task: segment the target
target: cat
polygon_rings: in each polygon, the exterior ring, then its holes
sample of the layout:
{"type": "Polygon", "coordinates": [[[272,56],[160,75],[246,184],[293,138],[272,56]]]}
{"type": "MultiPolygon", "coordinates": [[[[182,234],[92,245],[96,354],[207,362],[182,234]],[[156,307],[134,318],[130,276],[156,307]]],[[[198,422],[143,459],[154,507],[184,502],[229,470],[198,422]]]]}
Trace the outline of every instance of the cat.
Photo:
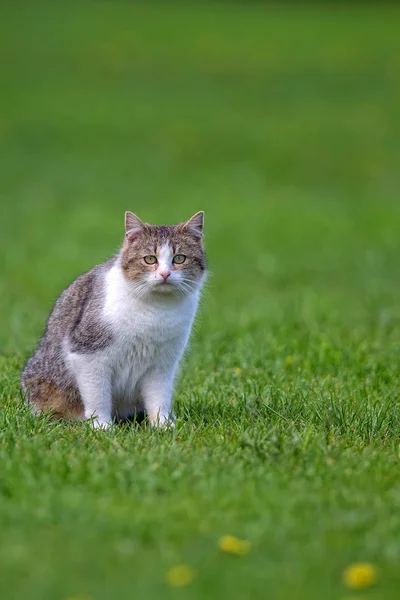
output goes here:
{"type": "Polygon", "coordinates": [[[59,297],[50,316],[43,336],[34,354],[27,362],[22,372],[21,383],[24,394],[36,414],[42,412],[51,413],[53,417],[79,420],[90,419],[95,428],[107,428],[115,421],[127,419],[144,410],[150,422],[155,425],[173,423],[174,417],[171,408],[173,385],[178,366],[188,341],[206,272],[206,262],[202,239],[204,214],[201,210],[186,222],[169,226],[156,226],[144,222],[131,212],[125,213],[125,239],[118,254],[103,264],[98,265],[75,280],[59,297]]]}

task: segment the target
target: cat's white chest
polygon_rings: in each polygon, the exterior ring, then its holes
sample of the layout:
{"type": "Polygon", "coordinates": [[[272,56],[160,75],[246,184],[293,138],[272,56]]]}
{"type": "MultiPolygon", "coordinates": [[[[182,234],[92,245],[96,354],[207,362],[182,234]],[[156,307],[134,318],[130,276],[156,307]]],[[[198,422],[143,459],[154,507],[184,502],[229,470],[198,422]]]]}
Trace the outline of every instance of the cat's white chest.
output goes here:
{"type": "Polygon", "coordinates": [[[113,343],[108,350],[111,375],[113,401],[121,405],[119,412],[124,412],[127,405],[137,402],[140,391],[140,380],[150,370],[156,368],[166,371],[170,370],[172,376],[177,363],[181,357],[189,335],[192,322],[197,306],[197,298],[187,298],[175,301],[168,299],[158,299],[146,302],[136,299],[118,267],[114,265],[107,275],[106,282],[106,298],[103,316],[113,331],[113,343]]]}

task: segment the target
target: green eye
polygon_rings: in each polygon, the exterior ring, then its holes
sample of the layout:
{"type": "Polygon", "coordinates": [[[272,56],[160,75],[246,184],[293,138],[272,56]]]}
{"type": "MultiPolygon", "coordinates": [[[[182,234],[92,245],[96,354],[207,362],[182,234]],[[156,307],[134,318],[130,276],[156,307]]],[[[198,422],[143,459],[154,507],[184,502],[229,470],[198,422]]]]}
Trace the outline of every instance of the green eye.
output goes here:
{"type": "Polygon", "coordinates": [[[145,256],[144,259],[145,263],[149,265],[153,265],[158,262],[156,256],[152,255],[147,255],[149,256],[145,256]]]}
{"type": "Polygon", "coordinates": [[[176,254],[173,259],[173,263],[177,264],[181,264],[185,262],[186,258],[186,256],[182,254],[176,254]]]}

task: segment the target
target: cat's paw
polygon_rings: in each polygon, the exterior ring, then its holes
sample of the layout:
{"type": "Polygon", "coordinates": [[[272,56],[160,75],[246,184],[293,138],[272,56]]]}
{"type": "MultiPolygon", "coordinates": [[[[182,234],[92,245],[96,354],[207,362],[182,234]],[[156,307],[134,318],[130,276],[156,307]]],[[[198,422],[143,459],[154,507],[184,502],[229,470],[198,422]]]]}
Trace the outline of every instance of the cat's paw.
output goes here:
{"type": "Polygon", "coordinates": [[[99,429],[106,430],[112,427],[112,421],[110,420],[106,420],[93,417],[89,419],[91,426],[95,429],[99,429]]]}
{"type": "Polygon", "coordinates": [[[168,428],[174,428],[175,426],[175,422],[176,418],[174,413],[171,413],[166,415],[164,414],[157,414],[157,415],[154,419],[150,419],[152,426],[159,428],[167,429],[168,428]]]}
{"type": "Polygon", "coordinates": [[[111,428],[112,427],[112,423],[110,422],[96,422],[94,426],[95,428],[96,429],[107,430],[111,428]]]}

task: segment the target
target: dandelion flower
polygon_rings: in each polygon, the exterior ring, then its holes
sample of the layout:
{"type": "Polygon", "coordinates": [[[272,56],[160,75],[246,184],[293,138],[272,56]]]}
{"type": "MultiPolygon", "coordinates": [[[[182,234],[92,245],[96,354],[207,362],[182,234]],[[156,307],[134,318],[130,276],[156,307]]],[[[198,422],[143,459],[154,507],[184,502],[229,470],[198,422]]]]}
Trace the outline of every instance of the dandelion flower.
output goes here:
{"type": "Polygon", "coordinates": [[[173,587],[183,587],[192,583],[195,577],[194,571],[187,565],[182,564],[174,567],[168,570],[166,574],[166,579],[167,583],[173,587]]]}
{"type": "Polygon", "coordinates": [[[235,367],[233,370],[235,374],[236,375],[240,375],[242,371],[243,370],[239,367],[235,367]]]}
{"type": "Polygon", "coordinates": [[[246,540],[241,540],[235,537],[230,535],[220,537],[218,544],[220,550],[227,553],[239,556],[243,556],[249,553],[251,546],[250,542],[246,540]]]}
{"type": "Polygon", "coordinates": [[[344,584],[349,588],[358,590],[365,589],[375,584],[377,580],[377,570],[375,566],[369,563],[355,563],[350,565],[344,570],[342,578],[344,584]]]}

